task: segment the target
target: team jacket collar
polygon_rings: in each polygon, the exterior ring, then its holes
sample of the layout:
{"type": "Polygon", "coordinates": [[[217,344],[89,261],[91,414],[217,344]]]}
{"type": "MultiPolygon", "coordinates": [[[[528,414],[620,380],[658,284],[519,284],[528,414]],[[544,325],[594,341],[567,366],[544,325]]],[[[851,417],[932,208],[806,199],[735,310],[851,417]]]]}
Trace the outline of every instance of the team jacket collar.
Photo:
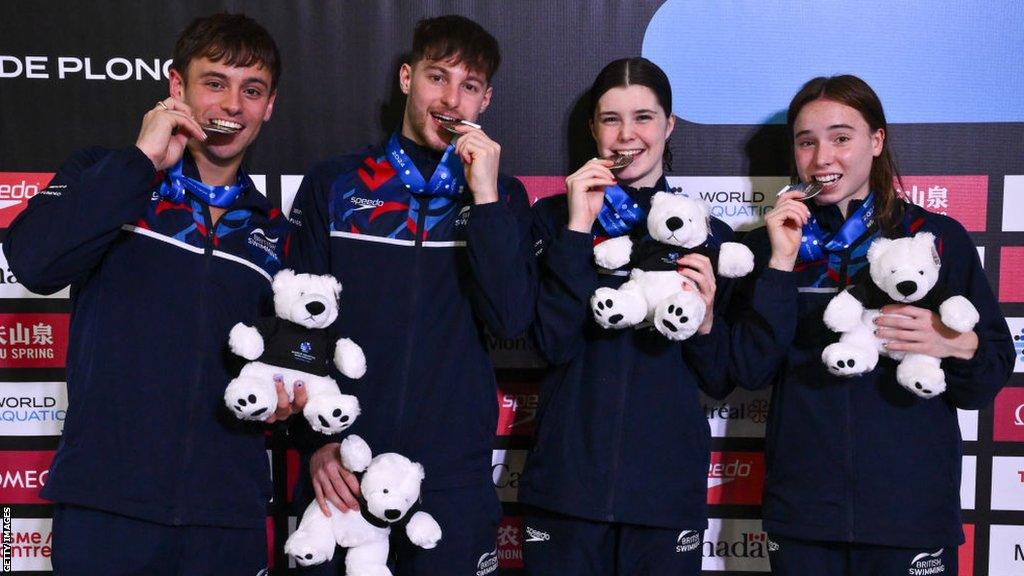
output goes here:
{"type": "MultiPolygon", "coordinates": [[[[435,151],[420,145],[407,138],[398,132],[397,136],[402,148],[413,162],[419,172],[427,179],[434,173],[443,155],[443,152],[435,151]]],[[[386,144],[382,144],[381,149],[386,148],[386,144]]]]}
{"type": "Polygon", "coordinates": [[[654,187],[644,187],[636,188],[624,185],[619,186],[625,191],[638,203],[645,214],[649,214],[650,210],[651,200],[654,194],[658,192],[664,192],[669,190],[667,180],[664,175],[655,183],[654,187]]]}
{"type": "MultiPolygon", "coordinates": [[[[838,206],[834,204],[828,205],[819,205],[812,201],[809,206],[819,225],[823,232],[831,234],[839,230],[842,226],[846,219],[843,216],[838,206]]],[[[848,215],[853,214],[860,208],[865,199],[852,199],[849,204],[847,210],[848,215]]]]}
{"type": "MultiPolygon", "coordinates": [[[[268,216],[273,216],[274,209],[270,205],[266,197],[256,189],[255,185],[246,172],[240,171],[243,177],[245,188],[235,201],[227,210],[231,211],[241,209],[253,210],[268,216]]],[[[183,175],[194,179],[201,180],[196,163],[190,151],[186,148],[183,156],[182,171],[183,175]]],[[[163,178],[162,171],[159,178],[163,178]]]]}

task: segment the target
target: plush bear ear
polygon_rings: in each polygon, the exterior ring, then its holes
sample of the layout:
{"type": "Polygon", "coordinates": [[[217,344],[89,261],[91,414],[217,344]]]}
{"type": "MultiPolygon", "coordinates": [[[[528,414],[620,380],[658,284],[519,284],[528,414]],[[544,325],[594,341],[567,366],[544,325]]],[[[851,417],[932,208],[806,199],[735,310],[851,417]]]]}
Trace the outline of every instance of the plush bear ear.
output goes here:
{"type": "Polygon", "coordinates": [[[415,466],[415,474],[418,480],[420,481],[424,480],[425,476],[425,471],[423,466],[420,463],[415,462],[411,463],[415,466]]]}
{"type": "Polygon", "coordinates": [[[272,284],[272,289],[276,292],[284,289],[287,284],[295,278],[295,274],[293,270],[289,269],[281,269],[274,277],[272,284]]]}
{"type": "Polygon", "coordinates": [[[663,192],[658,192],[654,194],[651,200],[651,207],[655,206],[663,202],[669,198],[670,194],[663,192]]]}
{"type": "Polygon", "coordinates": [[[710,219],[711,217],[709,204],[705,201],[701,199],[695,199],[694,202],[696,203],[705,222],[709,235],[711,234],[711,226],[710,219]]]}
{"type": "Polygon", "coordinates": [[[329,282],[330,287],[333,291],[335,298],[339,297],[342,290],[342,286],[336,278],[331,275],[325,275],[329,282]]]}
{"type": "Polygon", "coordinates": [[[935,238],[933,234],[928,232],[921,232],[913,237],[913,243],[918,246],[923,250],[927,249],[931,255],[933,262],[935,266],[941,266],[941,261],[938,252],[935,246],[935,238]]]}
{"type": "Polygon", "coordinates": [[[876,262],[892,242],[892,240],[885,238],[877,238],[872,243],[868,250],[867,257],[869,264],[876,262]]]}

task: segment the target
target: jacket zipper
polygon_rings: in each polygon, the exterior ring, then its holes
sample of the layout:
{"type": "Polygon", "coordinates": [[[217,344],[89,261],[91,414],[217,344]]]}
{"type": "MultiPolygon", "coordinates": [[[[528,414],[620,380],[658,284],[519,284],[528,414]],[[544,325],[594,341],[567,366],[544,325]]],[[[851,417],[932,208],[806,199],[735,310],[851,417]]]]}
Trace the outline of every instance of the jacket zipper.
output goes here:
{"type": "MultiPolygon", "coordinates": [[[[854,521],[854,488],[853,435],[854,418],[852,412],[852,387],[846,383],[846,446],[845,454],[846,458],[847,496],[847,540],[852,542],[855,538],[854,521]]],[[[847,283],[847,272],[850,254],[848,250],[843,253],[840,267],[839,286],[840,291],[847,283]]]]}
{"type": "MultiPolygon", "coordinates": [[[[620,375],[620,391],[611,458],[610,480],[606,503],[606,520],[611,522],[615,521],[614,505],[622,440],[625,406],[630,379],[625,376],[625,367],[620,375]]],[[[632,372],[635,359],[631,354],[629,363],[623,363],[623,367],[630,366],[629,371],[632,372]]],[[[635,337],[631,333],[630,338],[635,337]]]]}
{"type": "MultiPolygon", "coordinates": [[[[203,262],[201,274],[201,288],[197,305],[197,329],[196,334],[204,335],[207,327],[206,317],[208,304],[207,299],[208,282],[212,260],[213,245],[212,240],[216,231],[209,208],[206,204],[202,202],[202,214],[207,231],[203,256],[203,262]]],[[[195,408],[198,403],[203,382],[202,360],[198,360],[195,369],[195,377],[189,391],[188,402],[189,411],[187,431],[184,441],[184,451],[182,455],[182,468],[186,470],[191,462],[194,448],[195,415],[202,411],[195,408]]],[[[177,502],[178,507],[184,506],[184,490],[187,483],[180,483],[177,502]]],[[[175,524],[183,522],[181,508],[176,508],[172,520],[175,524]]]]}
{"type": "MultiPolygon", "coordinates": [[[[395,413],[395,432],[393,445],[398,447],[404,430],[402,425],[408,393],[410,372],[415,332],[413,328],[417,314],[419,295],[420,289],[414,289],[410,300],[408,328],[406,335],[406,339],[402,378],[400,379],[401,388],[395,413]]],[[[411,196],[411,200],[418,203],[418,208],[414,248],[414,261],[411,279],[416,288],[420,274],[421,256],[428,200],[411,196]]]]}

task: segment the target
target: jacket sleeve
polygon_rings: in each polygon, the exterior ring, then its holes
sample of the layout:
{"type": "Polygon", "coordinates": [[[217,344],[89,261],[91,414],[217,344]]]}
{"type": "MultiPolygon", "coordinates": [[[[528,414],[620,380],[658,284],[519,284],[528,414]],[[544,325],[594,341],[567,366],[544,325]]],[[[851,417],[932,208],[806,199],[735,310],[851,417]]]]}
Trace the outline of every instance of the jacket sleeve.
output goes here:
{"type": "Polygon", "coordinates": [[[9,227],[3,246],[12,271],[22,284],[35,293],[50,294],[81,280],[98,264],[121,231],[121,227],[142,217],[149,204],[155,171],[153,164],[138,148],[133,146],[122,150],[112,151],[95,148],[77,153],[64,163],[45,189],[30,200],[26,208],[9,227]]]}
{"type": "Polygon", "coordinates": [[[535,267],[530,248],[530,207],[525,190],[520,182],[513,178],[506,178],[504,183],[509,195],[500,197],[497,202],[471,206],[467,227],[467,249],[470,268],[476,285],[471,295],[476,311],[493,334],[505,338],[517,337],[525,332],[531,322],[535,288],[535,267]]]}
{"type": "Polygon", "coordinates": [[[729,377],[729,363],[730,331],[722,314],[718,310],[716,294],[716,310],[711,332],[706,335],[695,335],[682,342],[684,359],[697,375],[699,388],[714,399],[723,399],[735,388],[735,384],[729,377]]]}
{"type": "Polygon", "coordinates": [[[963,295],[978,309],[980,319],[974,330],[978,338],[978,347],[972,359],[943,358],[941,365],[946,374],[947,390],[945,394],[946,399],[958,408],[973,410],[987,408],[1012,375],[1014,362],[1014,350],[1011,335],[996,298],[989,284],[976,250],[966,231],[958,223],[950,221],[951,229],[943,235],[942,266],[950,268],[945,280],[955,287],[952,291],[963,295]]]}
{"type": "Polygon", "coordinates": [[[330,240],[328,194],[324,189],[325,185],[329,187],[327,164],[320,164],[315,166],[305,175],[295,196],[289,218],[292,225],[292,233],[288,248],[287,265],[297,273],[307,273],[319,275],[330,273],[330,240]]]}
{"type": "Polygon", "coordinates": [[[590,314],[590,298],[598,286],[598,275],[593,259],[593,243],[590,235],[569,230],[564,222],[555,217],[550,204],[540,201],[534,208],[533,235],[539,278],[535,317],[532,333],[538,349],[549,362],[557,365],[567,363],[583,352],[585,345],[584,330],[590,314]]]}
{"type": "Polygon", "coordinates": [[[755,271],[739,283],[736,294],[732,297],[727,316],[730,329],[730,358],[729,367],[730,377],[735,384],[743,388],[754,390],[765,388],[775,382],[794,339],[798,319],[797,292],[795,273],[776,270],[767,266],[770,250],[764,230],[760,229],[748,234],[744,241],[755,255],[755,271]]]}
{"type": "MultiPolygon", "coordinates": [[[[736,279],[716,277],[716,291],[713,307],[714,318],[711,332],[706,335],[696,334],[682,343],[684,359],[697,375],[699,387],[707,394],[716,399],[723,399],[736,387],[729,377],[729,367],[730,331],[724,314],[727,309],[736,285],[736,279]]],[[[714,219],[712,225],[714,233],[722,243],[732,241],[733,235],[731,228],[722,221],[714,219]]]]}

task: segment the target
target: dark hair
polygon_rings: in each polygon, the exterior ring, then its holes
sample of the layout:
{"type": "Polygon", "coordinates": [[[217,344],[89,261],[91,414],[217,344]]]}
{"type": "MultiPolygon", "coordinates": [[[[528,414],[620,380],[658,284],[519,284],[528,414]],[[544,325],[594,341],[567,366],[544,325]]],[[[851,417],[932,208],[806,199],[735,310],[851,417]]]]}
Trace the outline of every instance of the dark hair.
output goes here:
{"type": "Polygon", "coordinates": [[[281,73],[281,65],[279,52],[275,42],[267,30],[255,21],[243,14],[231,14],[224,12],[195,19],[180,35],[174,48],[172,66],[183,78],[187,80],[187,69],[193,59],[206,57],[213,61],[236,67],[262,66],[271,73],[271,91],[275,90],[281,73]]]}
{"type": "MultiPolygon", "coordinates": [[[[653,91],[659,104],[663,109],[667,117],[672,114],[672,99],[671,86],[668,78],[662,69],[648,59],[641,57],[631,57],[612,61],[601,70],[595,79],[589,91],[588,117],[593,121],[599,99],[604,93],[613,88],[626,87],[633,85],[644,86],[653,91]]],[[[672,154],[667,141],[663,153],[663,165],[666,170],[671,170],[672,154]]]]}
{"type": "MultiPolygon", "coordinates": [[[[793,98],[788,109],[787,117],[790,145],[794,143],[794,124],[799,113],[805,105],[820,99],[837,102],[857,110],[866,121],[872,133],[882,128],[885,134],[880,155],[873,159],[869,179],[869,187],[875,194],[875,219],[883,233],[894,233],[902,223],[904,204],[896,184],[902,185],[890,144],[891,140],[883,108],[877,95],[868,84],[858,77],[851,75],[839,75],[830,77],[816,77],[806,83],[793,98]]],[[[795,153],[790,155],[791,173],[794,182],[798,180],[795,153]]]]}
{"type": "Polygon", "coordinates": [[[413,38],[413,46],[409,62],[410,66],[423,59],[442,61],[453,59],[455,64],[464,63],[467,68],[483,73],[488,83],[497,71],[501,61],[500,49],[497,40],[479,24],[467,18],[456,15],[446,15],[438,17],[420,20],[415,27],[413,38]]]}

